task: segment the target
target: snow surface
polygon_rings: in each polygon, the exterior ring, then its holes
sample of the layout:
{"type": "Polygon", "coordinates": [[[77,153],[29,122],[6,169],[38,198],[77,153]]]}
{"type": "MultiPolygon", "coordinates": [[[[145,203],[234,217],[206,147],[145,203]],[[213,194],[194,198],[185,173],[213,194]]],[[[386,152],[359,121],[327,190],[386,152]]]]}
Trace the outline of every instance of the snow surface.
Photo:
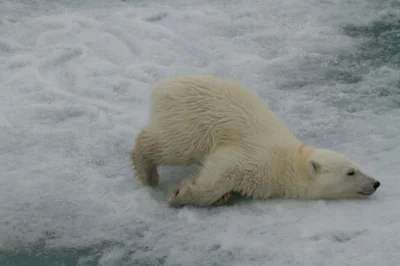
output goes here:
{"type": "Polygon", "coordinates": [[[104,1],[25,1],[1,0],[0,5],[0,170],[0,265],[326,265],[342,266],[349,265],[400,265],[400,211],[397,201],[400,195],[400,51],[400,6],[398,1],[315,0],[257,1],[238,0],[104,1]],[[190,167],[164,167],[160,169],[161,187],[155,190],[142,188],[131,172],[129,156],[133,138],[146,123],[150,88],[159,79],[179,74],[211,74],[238,79],[259,94],[299,138],[308,143],[334,149],[349,156],[382,182],[382,187],[367,201],[316,201],[304,202],[284,200],[258,201],[239,200],[227,207],[170,209],[164,204],[168,190],[194,170],[190,167]]]}

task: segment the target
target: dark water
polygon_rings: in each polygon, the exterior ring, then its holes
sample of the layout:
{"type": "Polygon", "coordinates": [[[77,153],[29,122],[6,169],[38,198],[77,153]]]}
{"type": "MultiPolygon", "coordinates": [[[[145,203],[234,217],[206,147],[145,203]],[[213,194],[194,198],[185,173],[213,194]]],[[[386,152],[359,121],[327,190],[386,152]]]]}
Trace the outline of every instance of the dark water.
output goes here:
{"type": "Polygon", "coordinates": [[[69,248],[63,248],[53,249],[45,248],[45,240],[34,245],[24,248],[18,248],[20,249],[1,251],[0,254],[0,259],[1,265],[8,266],[14,265],[17,266],[44,265],[97,265],[98,261],[102,254],[102,252],[106,246],[92,246],[82,247],[81,249],[69,248]]]}
{"type": "MultiPolygon", "coordinates": [[[[319,58],[313,61],[305,61],[306,65],[299,66],[298,71],[307,72],[310,75],[298,75],[299,80],[295,78],[281,87],[284,88],[301,88],[307,85],[314,84],[330,84],[335,83],[352,84],[359,83],[375,69],[384,66],[395,69],[400,69],[400,19],[393,15],[387,15],[378,20],[373,21],[367,25],[345,25],[340,29],[343,34],[352,38],[356,39],[359,43],[357,50],[349,52],[345,52],[325,58],[319,58]]],[[[393,86],[397,89],[391,90],[391,93],[398,94],[400,86],[400,76],[393,86]]],[[[381,92],[382,96],[388,94],[389,92],[381,92]]]]}
{"type": "Polygon", "coordinates": [[[352,56],[349,60],[352,65],[359,65],[363,64],[372,67],[379,67],[384,65],[395,68],[400,68],[400,20],[393,15],[389,15],[382,17],[381,20],[374,21],[369,25],[356,26],[350,25],[343,26],[343,33],[351,37],[360,39],[362,43],[359,48],[359,51],[352,56]]]}

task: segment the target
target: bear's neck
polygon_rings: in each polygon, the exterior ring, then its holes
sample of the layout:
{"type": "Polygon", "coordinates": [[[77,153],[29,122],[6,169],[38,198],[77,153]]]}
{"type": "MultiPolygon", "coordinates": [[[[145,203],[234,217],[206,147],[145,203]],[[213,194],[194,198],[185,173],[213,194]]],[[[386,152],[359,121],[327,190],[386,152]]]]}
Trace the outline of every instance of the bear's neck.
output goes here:
{"type": "Polygon", "coordinates": [[[256,171],[260,172],[256,176],[262,173],[263,177],[266,181],[265,186],[261,188],[255,196],[265,198],[287,198],[306,199],[313,195],[313,191],[315,180],[311,175],[307,167],[307,162],[315,147],[304,144],[293,136],[288,136],[280,137],[272,141],[270,136],[267,137],[263,136],[250,136],[246,141],[242,149],[247,150],[246,154],[251,154],[248,158],[244,158],[244,161],[252,162],[256,161],[261,168],[256,171]]]}
{"type": "Polygon", "coordinates": [[[282,197],[300,199],[310,199],[314,193],[313,192],[315,184],[315,178],[311,175],[307,165],[308,165],[308,160],[315,149],[314,147],[304,143],[297,143],[288,148],[290,154],[287,158],[286,167],[284,167],[285,171],[279,178],[286,179],[282,180],[286,185],[285,187],[279,186],[282,188],[284,188],[283,191],[279,191],[282,197]]]}

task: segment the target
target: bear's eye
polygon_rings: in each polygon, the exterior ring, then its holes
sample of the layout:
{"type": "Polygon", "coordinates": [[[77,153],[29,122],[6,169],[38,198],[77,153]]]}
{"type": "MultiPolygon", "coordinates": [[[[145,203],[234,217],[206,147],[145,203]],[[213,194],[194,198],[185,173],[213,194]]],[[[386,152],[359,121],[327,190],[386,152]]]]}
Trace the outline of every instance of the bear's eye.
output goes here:
{"type": "Polygon", "coordinates": [[[351,176],[355,175],[355,171],[353,170],[348,170],[350,171],[346,174],[349,176],[351,176]]]}

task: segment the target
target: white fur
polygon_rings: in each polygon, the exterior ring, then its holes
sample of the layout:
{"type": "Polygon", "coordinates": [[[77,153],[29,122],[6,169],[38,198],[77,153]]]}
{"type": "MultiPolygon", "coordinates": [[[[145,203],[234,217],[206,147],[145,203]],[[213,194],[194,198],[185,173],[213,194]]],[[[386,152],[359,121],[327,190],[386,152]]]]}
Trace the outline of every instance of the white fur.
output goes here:
{"type": "Polygon", "coordinates": [[[354,162],[344,156],[329,150],[316,148],[302,143],[282,124],[274,113],[251,91],[236,81],[207,76],[184,76],[161,81],[153,89],[149,124],[137,135],[131,158],[137,176],[143,185],[158,186],[157,165],[197,164],[200,168],[196,179],[187,179],[171,191],[168,201],[173,206],[189,204],[201,206],[225,204],[231,192],[238,192],[249,197],[266,199],[273,197],[280,197],[304,199],[332,199],[362,196],[358,193],[372,194],[375,190],[373,186],[377,181],[363,172],[354,162]],[[352,168],[356,174],[351,176],[346,175],[352,168]]]}

